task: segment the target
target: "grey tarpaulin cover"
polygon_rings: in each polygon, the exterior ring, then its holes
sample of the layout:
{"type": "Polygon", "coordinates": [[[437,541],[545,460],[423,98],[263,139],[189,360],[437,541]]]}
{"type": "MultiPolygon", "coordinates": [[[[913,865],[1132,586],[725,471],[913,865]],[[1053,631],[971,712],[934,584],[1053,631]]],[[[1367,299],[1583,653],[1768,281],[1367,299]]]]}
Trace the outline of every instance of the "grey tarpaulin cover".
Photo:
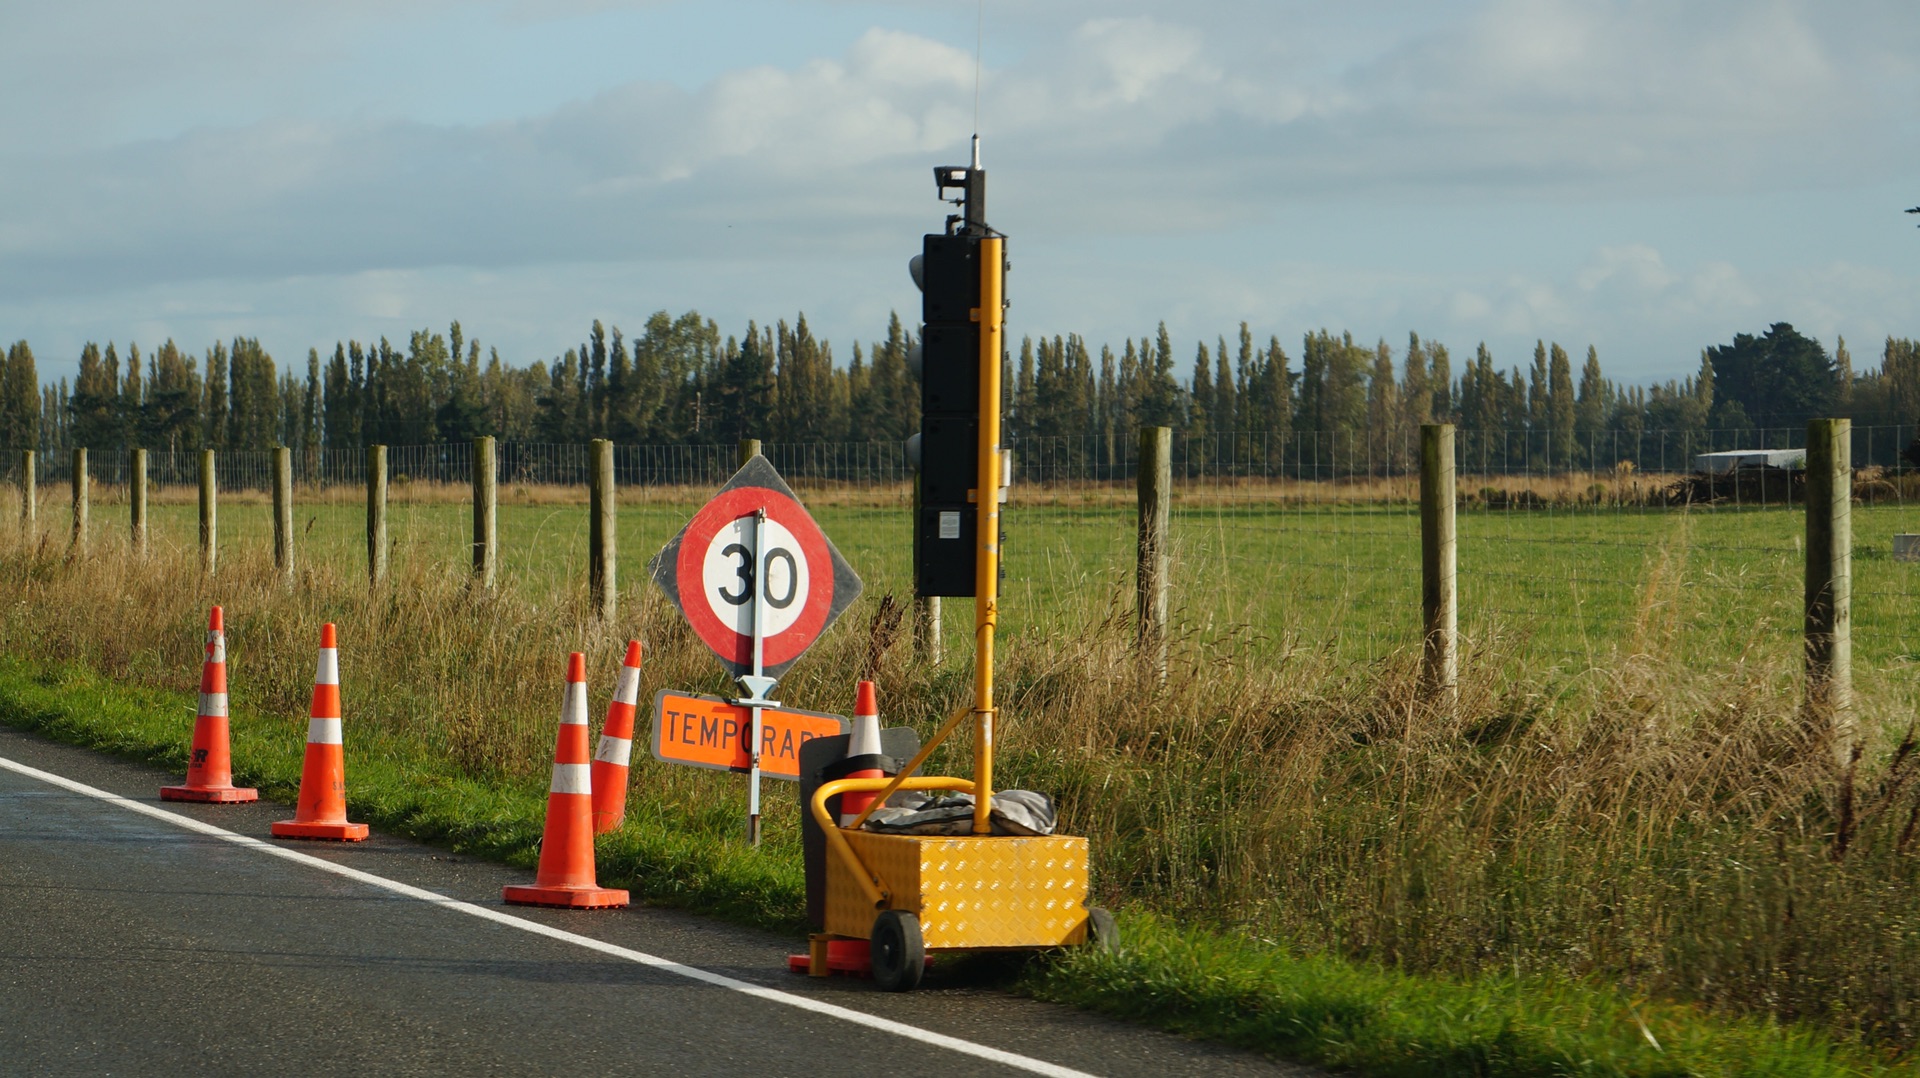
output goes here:
{"type": "MultiPolygon", "coordinates": [[[[929,835],[963,835],[971,833],[975,798],[968,793],[946,793],[930,796],[914,792],[902,792],[890,798],[887,805],[875,810],[864,825],[864,829],[883,833],[929,835]]],[[[1051,835],[1056,827],[1056,812],[1051,798],[1044,794],[1025,790],[1006,790],[993,793],[989,819],[994,834],[1024,836],[1051,835]]]]}

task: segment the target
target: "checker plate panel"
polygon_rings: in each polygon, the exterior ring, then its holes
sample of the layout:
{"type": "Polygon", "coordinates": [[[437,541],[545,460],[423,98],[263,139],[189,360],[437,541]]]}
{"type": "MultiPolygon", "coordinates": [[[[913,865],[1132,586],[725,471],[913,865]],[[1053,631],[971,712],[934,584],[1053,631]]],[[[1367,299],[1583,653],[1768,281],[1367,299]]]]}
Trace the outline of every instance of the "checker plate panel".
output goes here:
{"type": "MultiPolygon", "coordinates": [[[[860,860],[871,868],[891,894],[890,907],[915,912],[921,920],[924,943],[928,950],[1075,945],[1085,941],[1088,884],[1087,839],[1076,836],[904,836],[855,831],[843,833],[860,860]]],[[[838,856],[828,855],[826,932],[866,939],[875,913],[838,856]]]]}

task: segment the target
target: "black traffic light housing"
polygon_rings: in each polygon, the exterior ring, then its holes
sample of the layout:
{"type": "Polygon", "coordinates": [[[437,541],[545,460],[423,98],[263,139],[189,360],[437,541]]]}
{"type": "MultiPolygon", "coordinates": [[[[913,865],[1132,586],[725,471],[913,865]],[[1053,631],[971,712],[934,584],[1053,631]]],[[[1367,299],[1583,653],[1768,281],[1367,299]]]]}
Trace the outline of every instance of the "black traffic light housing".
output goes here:
{"type": "MultiPolygon", "coordinates": [[[[918,492],[915,509],[914,542],[916,592],[923,596],[969,597],[976,595],[977,519],[981,393],[981,240],[996,234],[985,223],[985,170],[974,166],[943,166],[933,169],[941,197],[959,191],[953,201],[963,212],[948,217],[946,232],[924,235],[922,253],[914,262],[914,275],[922,290],[923,302],[919,363],[922,422],[917,442],[918,492]]],[[[986,267],[1000,273],[1004,266],[986,267]]]]}

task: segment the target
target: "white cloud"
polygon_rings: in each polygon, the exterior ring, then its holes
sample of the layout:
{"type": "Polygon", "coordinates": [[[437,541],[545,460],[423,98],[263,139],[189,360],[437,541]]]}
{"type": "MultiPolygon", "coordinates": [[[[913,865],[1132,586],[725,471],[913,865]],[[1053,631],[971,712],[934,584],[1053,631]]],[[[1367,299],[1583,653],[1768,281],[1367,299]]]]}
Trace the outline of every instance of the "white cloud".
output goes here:
{"type": "Polygon", "coordinates": [[[1493,304],[1484,296],[1472,291],[1461,290],[1454,293],[1447,309],[1453,321],[1459,323],[1477,323],[1492,313],[1493,304]]]}
{"type": "Polygon", "coordinates": [[[1884,134],[1920,84],[1920,69],[1911,58],[1920,19],[1888,10],[1884,23],[1862,10],[1837,19],[1829,5],[1735,0],[1682,4],[1638,0],[1604,3],[1564,0],[1496,0],[1467,19],[1392,52],[1349,77],[1343,126],[1358,145],[1347,161],[1365,169],[1377,154],[1420,160],[1428,183],[1533,193],[1761,189],[1825,179],[1806,167],[1823,154],[1850,154],[1852,166],[1884,173],[1909,154],[1884,144],[1884,134]]]}
{"type": "Polygon", "coordinates": [[[1081,87],[1082,100],[1096,107],[1112,101],[1135,105],[1176,76],[1203,82],[1217,82],[1218,73],[1199,63],[1203,46],[1199,33],[1187,27],[1171,26],[1146,17],[1093,19],[1076,30],[1074,51],[1102,73],[1103,80],[1081,87]]]}
{"type": "MultiPolygon", "coordinates": [[[[1762,306],[1762,298],[1737,267],[1725,262],[1711,262],[1702,266],[1689,280],[1686,311],[1699,312],[1711,311],[1716,314],[1755,311],[1762,306]]],[[[1776,301],[1785,297],[1770,297],[1776,301]]]]}
{"type": "Polygon", "coordinates": [[[1671,285],[1676,279],[1658,250],[1643,242],[1601,248],[1575,278],[1580,290],[1591,292],[1606,286],[1620,287],[1641,293],[1658,291],[1671,285]]]}
{"type": "MultiPolygon", "coordinates": [[[[1894,283],[1869,287],[1873,258],[1845,246],[1805,253],[1826,270],[1786,270],[1731,251],[1745,235],[1583,223],[1631,219],[1635,204],[1826,189],[1838,201],[1862,185],[1920,174],[1910,104],[1920,96],[1920,12],[1907,0],[1860,0],[1841,9],[1804,0],[1497,0],[1464,6],[1394,3],[1363,10],[1252,0],[1178,8],[1069,0],[996,14],[979,103],[996,220],[1017,233],[1016,312],[1029,326],[1114,340],[1166,316],[1207,337],[1238,322],[1350,326],[1363,337],[1421,328],[1457,340],[1684,339],[1683,354],[1728,326],[1804,302],[1822,318],[1889,326],[1915,305],[1894,283]],[[1520,213],[1527,206],[1564,209],[1565,225],[1520,213]]],[[[126,325],[191,324],[169,298],[190,295],[206,326],[298,318],[302,295],[314,297],[309,323],[459,316],[467,294],[540,340],[538,309],[501,299],[507,290],[539,295],[563,326],[577,307],[549,279],[652,308],[679,296],[704,310],[849,312],[848,336],[896,305],[898,251],[939,220],[927,167],[961,159],[975,120],[973,41],[914,29],[934,5],[882,9],[870,27],[683,86],[619,56],[628,42],[586,41],[566,60],[628,72],[557,107],[507,109],[482,122],[434,122],[343,65],[355,42],[401,20],[560,23],[646,2],[528,0],[480,10],[422,2],[300,10],[205,0],[156,17],[142,4],[17,5],[0,14],[0,38],[48,44],[0,67],[0,282],[0,324],[126,325]],[[191,80],[162,77],[168,56],[194,60],[191,80]],[[248,313],[223,308],[220,295],[257,297],[248,313]],[[115,25],[89,57],[89,23],[115,25]],[[854,274],[887,266],[879,284],[854,274]]],[[[420,60],[405,86],[469,77],[457,44],[420,60]]]]}
{"type": "MultiPolygon", "coordinates": [[[[1691,5],[1502,0],[1331,81],[1318,72],[1234,62],[1249,41],[1277,40],[1286,29],[1272,20],[1205,27],[1143,16],[1092,18],[1008,68],[987,71],[982,104],[990,166],[1017,177],[1009,198],[1050,234],[1215,229],[1258,218],[1278,199],[1488,197],[1836,183],[1837,141],[1850,140],[1849,176],[1913,158],[1892,139],[1865,145],[1862,132],[1891,113],[1888,79],[1913,78],[1913,67],[1882,55],[1916,36],[1913,17],[1880,44],[1822,38],[1800,4],[1691,5]],[[1845,77],[1860,70],[1895,71],[1876,80],[1845,77]],[[1796,138],[1806,149],[1783,156],[1780,144],[1796,138]]],[[[592,235],[645,232],[665,253],[710,242],[692,224],[717,217],[784,225],[783,245],[872,226],[882,199],[872,179],[891,164],[961,149],[972,128],[973,61],[970,51],[899,30],[872,28],[836,57],[730,71],[692,92],[641,79],[533,118],[445,127],[393,119],[278,116],[126,146],[27,159],[0,191],[44,225],[0,219],[0,254],[31,278],[36,258],[109,242],[130,262],[163,238],[170,274],[224,261],[264,226],[294,273],[318,268],[299,248],[353,244],[380,265],[435,264],[448,254],[403,221],[432,221],[466,234],[456,248],[482,266],[562,257],[592,235]],[[813,210],[852,214],[835,221],[808,216],[813,210]]]]}
{"type": "Polygon", "coordinates": [[[682,145],[667,168],[686,176],[723,161],[757,157],[757,166],[784,176],[840,171],[881,158],[934,149],[967,130],[967,121],[955,101],[971,86],[972,58],[958,50],[908,34],[874,29],[854,43],[843,61],[815,60],[792,72],[766,67],[726,75],[687,102],[679,135],[682,145]]]}

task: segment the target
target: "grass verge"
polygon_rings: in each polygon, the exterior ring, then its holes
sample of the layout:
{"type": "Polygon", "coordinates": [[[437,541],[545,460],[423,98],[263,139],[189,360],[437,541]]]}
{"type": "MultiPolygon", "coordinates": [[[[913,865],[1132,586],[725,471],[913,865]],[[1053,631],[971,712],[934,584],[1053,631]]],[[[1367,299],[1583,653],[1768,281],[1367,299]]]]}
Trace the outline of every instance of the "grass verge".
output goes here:
{"type": "MultiPolygon", "coordinates": [[[[1339,958],[1295,954],[1278,945],[1179,924],[1142,911],[1127,912],[1124,949],[1114,955],[1083,952],[1028,965],[1012,986],[1031,995],[1277,1056],[1378,1076],[1730,1076],[1814,1078],[1911,1074],[1909,1060],[1799,1027],[1715,1015],[1693,1006],[1636,999],[1598,986],[1541,976],[1418,977],[1339,958]]],[[[796,844],[776,835],[758,854],[712,836],[726,831],[711,819],[687,828],[680,803],[642,787],[632,794],[629,827],[600,841],[600,878],[655,904],[694,908],[737,923],[800,933],[802,883],[796,844]]],[[[465,774],[445,757],[375,735],[349,746],[353,814],[378,828],[531,869],[545,793],[529,780],[483,781],[465,774]]],[[[183,771],[191,695],[117,683],[78,663],[47,663],[0,657],[0,721],[72,744],[183,771]]],[[[235,712],[236,779],[286,802],[296,796],[302,747],[284,727],[235,712]]]]}
{"type": "MultiPolygon", "coordinates": [[[[352,818],[385,831],[532,870],[543,823],[546,791],[524,781],[490,782],[464,775],[444,758],[416,751],[375,735],[371,743],[357,731],[347,748],[352,818]]],[[[755,927],[804,932],[802,879],[796,844],[773,841],[763,855],[680,828],[630,826],[599,840],[597,858],[601,883],[630,889],[645,902],[700,910],[755,927]]],[[[184,772],[194,697],[115,683],[77,664],[46,665],[0,657],[0,720],[56,740],[184,772]]],[[[235,710],[232,735],[236,783],[258,787],[264,796],[290,804],[297,799],[304,746],[285,736],[284,728],[235,710]]],[[[663,817],[673,809],[638,791],[630,801],[630,815],[663,817]]]]}

